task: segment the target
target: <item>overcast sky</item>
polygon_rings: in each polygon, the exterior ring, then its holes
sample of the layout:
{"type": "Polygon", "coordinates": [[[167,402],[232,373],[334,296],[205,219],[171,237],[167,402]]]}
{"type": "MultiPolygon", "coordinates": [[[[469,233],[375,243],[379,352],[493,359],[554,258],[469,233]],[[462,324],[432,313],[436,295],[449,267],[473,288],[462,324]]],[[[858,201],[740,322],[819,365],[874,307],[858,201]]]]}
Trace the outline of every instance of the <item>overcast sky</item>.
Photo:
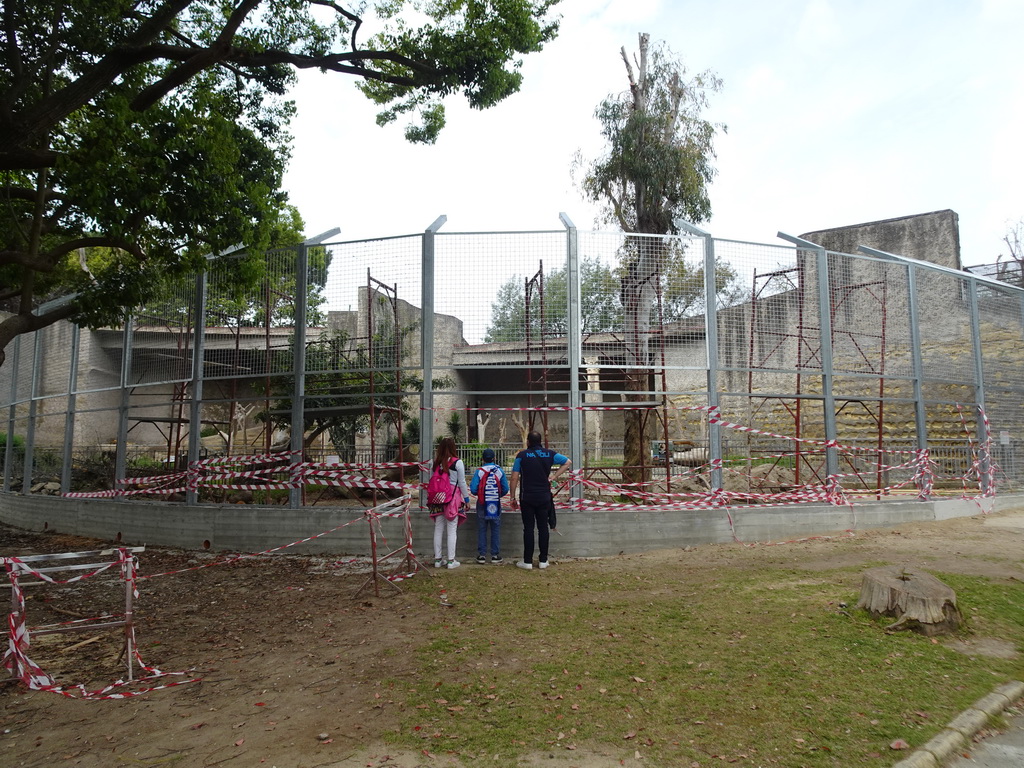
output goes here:
{"type": "Polygon", "coordinates": [[[778,230],[791,234],[945,209],[959,213],[963,263],[989,263],[1006,250],[1002,240],[1009,226],[1024,217],[1024,69],[1020,49],[1024,23],[1024,2],[1014,0],[565,0],[557,7],[563,17],[560,36],[542,52],[525,57],[523,89],[494,108],[479,113],[454,100],[448,104],[448,124],[435,146],[409,146],[399,127],[379,128],[374,121],[375,109],[345,76],[304,72],[296,92],[295,148],[285,185],[312,235],[337,226],[345,240],[421,232],[441,214],[449,216],[444,231],[559,230],[562,210],[582,229],[593,229],[595,210],[584,202],[571,181],[571,164],[577,150],[592,159],[602,148],[594,109],[605,96],[628,87],[619,47],[635,52],[640,31],[667,43],[692,72],[713,69],[724,81],[724,91],[713,96],[706,118],[729,127],[716,141],[718,175],[710,190],[713,218],[702,226],[720,238],[776,243],[778,230]]]}

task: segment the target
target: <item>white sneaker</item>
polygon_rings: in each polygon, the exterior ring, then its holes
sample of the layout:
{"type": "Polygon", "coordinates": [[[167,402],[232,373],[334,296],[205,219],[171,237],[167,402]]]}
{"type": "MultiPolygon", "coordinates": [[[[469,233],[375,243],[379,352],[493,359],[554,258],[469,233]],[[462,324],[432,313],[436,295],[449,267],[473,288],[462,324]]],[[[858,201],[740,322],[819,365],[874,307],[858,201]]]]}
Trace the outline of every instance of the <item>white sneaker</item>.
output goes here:
{"type": "Polygon", "coordinates": [[[434,567],[437,568],[441,568],[443,563],[443,561],[439,558],[438,558],[434,560],[434,567]]]}
{"type": "Polygon", "coordinates": [[[447,563],[447,569],[454,569],[460,567],[461,563],[456,560],[449,560],[447,563]]]}
{"type": "Polygon", "coordinates": [[[532,563],[528,563],[520,561],[517,561],[516,564],[517,567],[522,569],[529,570],[533,568],[532,563]]]}
{"type": "Polygon", "coordinates": [[[546,561],[543,561],[539,562],[539,568],[541,569],[545,569],[549,567],[549,563],[546,561]]]}

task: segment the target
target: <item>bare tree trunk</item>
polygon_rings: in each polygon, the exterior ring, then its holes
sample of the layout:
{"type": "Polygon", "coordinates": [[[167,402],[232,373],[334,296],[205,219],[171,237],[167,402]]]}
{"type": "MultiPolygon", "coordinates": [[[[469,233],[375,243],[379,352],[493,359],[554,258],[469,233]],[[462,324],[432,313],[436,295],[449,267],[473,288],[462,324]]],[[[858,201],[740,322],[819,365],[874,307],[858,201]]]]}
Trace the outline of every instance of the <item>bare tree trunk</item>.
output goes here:
{"type": "MultiPolygon", "coordinates": [[[[638,254],[623,280],[622,294],[625,322],[625,344],[627,360],[626,400],[633,403],[649,402],[653,396],[648,392],[650,375],[650,337],[651,315],[656,299],[656,283],[667,252],[664,243],[655,238],[637,238],[635,244],[638,254]]],[[[641,484],[649,479],[649,469],[645,454],[647,439],[645,425],[647,413],[645,407],[627,407],[624,417],[624,481],[641,484]]]]}

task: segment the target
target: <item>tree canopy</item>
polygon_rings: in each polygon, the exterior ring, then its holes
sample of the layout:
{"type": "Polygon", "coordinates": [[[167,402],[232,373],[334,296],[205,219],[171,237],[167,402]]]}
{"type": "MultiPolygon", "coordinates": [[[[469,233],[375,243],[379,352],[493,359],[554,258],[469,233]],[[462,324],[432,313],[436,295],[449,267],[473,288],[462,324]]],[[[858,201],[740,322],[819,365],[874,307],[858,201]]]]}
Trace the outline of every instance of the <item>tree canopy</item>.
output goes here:
{"type": "MultiPolygon", "coordinates": [[[[614,330],[622,326],[622,312],[618,297],[618,282],[611,269],[595,258],[583,257],[580,264],[582,334],[614,330]]],[[[521,341],[525,338],[526,318],[526,277],[513,277],[499,287],[491,308],[491,320],[485,335],[485,342],[521,341]]],[[[567,273],[564,267],[544,274],[544,316],[541,322],[539,298],[536,294],[532,297],[531,322],[544,337],[563,336],[568,333],[568,313],[567,273]]]]}
{"type": "MultiPolygon", "coordinates": [[[[286,93],[300,68],[350,75],[368,98],[381,106],[378,123],[409,119],[406,135],[411,141],[432,142],[444,124],[443,97],[461,93],[473,107],[487,108],[519,89],[521,55],[539,50],[557,34],[557,22],[547,17],[558,0],[481,0],[341,2],[316,0],[9,0],[4,3],[0,83],[0,306],[11,313],[0,319],[0,354],[11,338],[67,317],[92,327],[118,322],[132,308],[147,300],[162,279],[206,267],[205,255],[243,247],[255,255],[267,247],[286,200],[279,187],[289,152],[288,123],[295,110],[286,93]],[[94,247],[109,250],[94,270],[80,266],[94,247]],[[71,293],[74,299],[42,312],[43,300],[71,293]]],[[[239,279],[259,279],[258,259],[233,263],[239,279]]]]}
{"type": "MultiPolygon", "coordinates": [[[[581,331],[583,335],[624,330],[624,318],[621,297],[622,269],[609,267],[596,258],[584,256],[580,262],[581,331]]],[[[673,322],[703,314],[705,305],[704,266],[687,260],[681,251],[666,260],[665,268],[659,276],[661,304],[660,317],[663,322],[673,322]]],[[[485,342],[521,341],[525,338],[526,318],[526,278],[513,277],[499,287],[491,307],[491,319],[484,338],[485,342]]],[[[544,276],[544,316],[541,322],[537,298],[533,299],[533,312],[537,313],[531,323],[546,337],[566,336],[568,332],[566,269],[555,269],[544,276]]],[[[718,264],[716,270],[716,290],[720,307],[738,303],[744,296],[742,288],[738,285],[736,272],[729,264],[718,264]]]]}
{"type": "Polygon", "coordinates": [[[587,165],[578,157],[575,169],[583,172],[581,186],[585,197],[600,205],[604,221],[620,227],[624,232],[658,234],[676,233],[675,219],[682,218],[696,224],[710,218],[711,208],[707,187],[715,175],[713,139],[717,131],[726,127],[709,122],[700,115],[708,105],[708,93],[720,90],[723,82],[710,70],[688,77],[687,69],[663,43],[650,48],[648,35],[641,34],[639,55],[631,60],[624,47],[621,51],[630,89],[607,97],[595,111],[607,147],[604,154],[587,165]]]}

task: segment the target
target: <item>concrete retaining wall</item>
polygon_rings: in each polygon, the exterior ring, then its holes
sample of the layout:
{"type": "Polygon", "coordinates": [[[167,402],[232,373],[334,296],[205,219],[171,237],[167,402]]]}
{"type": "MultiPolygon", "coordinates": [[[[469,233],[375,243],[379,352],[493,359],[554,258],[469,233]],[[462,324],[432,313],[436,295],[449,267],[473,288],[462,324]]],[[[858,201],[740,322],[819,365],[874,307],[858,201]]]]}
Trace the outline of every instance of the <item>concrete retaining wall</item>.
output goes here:
{"type": "MultiPolygon", "coordinates": [[[[368,555],[369,530],[361,509],[348,507],[309,507],[301,509],[239,505],[189,507],[179,504],[133,501],[64,499],[59,497],[0,494],[0,522],[22,529],[80,535],[136,545],[142,544],[214,551],[259,552],[300,540],[350,522],[338,531],[288,550],[294,553],[368,555]]],[[[745,542],[768,541],[797,538],[840,531],[892,526],[915,521],[933,521],[978,514],[1021,505],[1024,497],[1008,495],[993,499],[910,501],[864,504],[853,508],[816,505],[720,510],[650,510],[639,508],[634,512],[560,512],[559,533],[551,538],[551,557],[599,556],[734,541],[728,518],[731,513],[737,539],[745,542]]],[[[509,559],[522,555],[522,531],[519,514],[507,511],[502,516],[502,554],[509,559]]],[[[433,525],[424,512],[413,516],[413,533],[416,552],[431,557],[433,525]]],[[[462,559],[476,556],[476,519],[472,514],[460,530],[457,549],[462,559]]],[[[387,519],[381,525],[388,542],[379,544],[386,551],[398,547],[404,538],[401,520],[387,519]]]]}

